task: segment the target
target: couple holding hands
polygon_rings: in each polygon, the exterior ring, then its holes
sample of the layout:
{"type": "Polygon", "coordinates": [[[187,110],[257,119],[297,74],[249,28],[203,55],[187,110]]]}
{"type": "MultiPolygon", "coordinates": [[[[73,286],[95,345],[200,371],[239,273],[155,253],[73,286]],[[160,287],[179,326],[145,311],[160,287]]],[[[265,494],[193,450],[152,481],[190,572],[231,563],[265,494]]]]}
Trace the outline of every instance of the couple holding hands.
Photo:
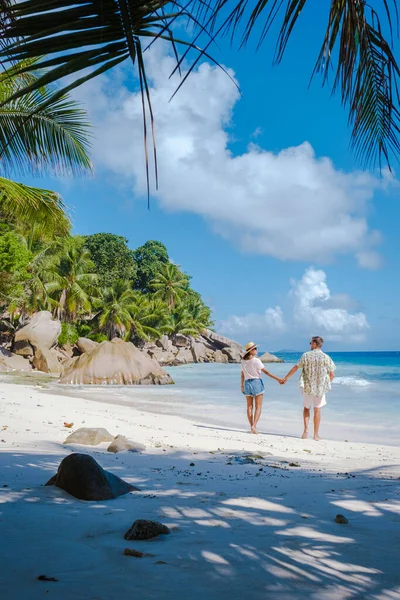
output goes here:
{"type": "Polygon", "coordinates": [[[303,412],[304,430],[302,436],[303,440],[308,437],[308,430],[311,408],[314,407],[314,440],[319,441],[319,429],[321,418],[321,409],[326,403],[326,393],[330,390],[332,381],[334,377],[335,365],[331,358],[322,351],[323,339],[319,336],[313,336],[310,342],[310,351],[303,354],[298,362],[288,373],[284,378],[277,377],[267,371],[261,361],[257,356],[257,345],[250,341],[244,348],[245,352],[241,362],[241,391],[246,396],[247,406],[247,415],[252,433],[257,434],[257,424],[261,416],[264,388],[264,384],[261,378],[261,372],[277,381],[280,385],[284,385],[287,381],[298,369],[302,369],[299,385],[303,391],[303,412]]]}

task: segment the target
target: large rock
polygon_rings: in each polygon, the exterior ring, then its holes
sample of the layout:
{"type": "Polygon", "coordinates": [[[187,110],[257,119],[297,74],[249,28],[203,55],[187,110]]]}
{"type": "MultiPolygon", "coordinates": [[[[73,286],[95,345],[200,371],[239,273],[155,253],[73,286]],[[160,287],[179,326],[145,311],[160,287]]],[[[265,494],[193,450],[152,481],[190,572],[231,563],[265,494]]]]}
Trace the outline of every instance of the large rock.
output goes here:
{"type": "Polygon", "coordinates": [[[178,333],[173,335],[172,340],[173,345],[174,345],[179,348],[186,348],[190,346],[190,341],[188,337],[182,334],[178,333]]]}
{"type": "Polygon", "coordinates": [[[25,358],[29,358],[33,357],[34,353],[34,349],[33,347],[27,340],[23,339],[24,340],[19,340],[15,341],[14,339],[13,347],[12,345],[15,354],[20,355],[20,356],[25,358]]]}
{"type": "Polygon", "coordinates": [[[53,319],[50,311],[40,311],[32,316],[28,324],[17,331],[14,338],[14,346],[16,354],[26,352],[28,348],[27,344],[31,345],[33,349],[38,348],[48,350],[56,345],[59,336],[61,332],[61,325],[60,321],[53,319]]]}
{"type": "Polygon", "coordinates": [[[82,337],[77,340],[76,345],[78,349],[81,353],[89,353],[100,344],[97,342],[87,338],[82,338],[82,337]]]}
{"type": "Polygon", "coordinates": [[[88,445],[95,446],[103,442],[109,442],[114,440],[114,436],[113,436],[104,428],[80,428],[69,435],[63,444],[73,444],[88,445]]]}
{"type": "Polygon", "coordinates": [[[54,485],[64,490],[78,499],[92,501],[112,499],[138,489],[111,473],[104,470],[96,461],[93,457],[85,454],[74,453],[66,457],[61,461],[56,475],[51,478],[46,484],[46,486],[54,485]]]}
{"type": "Polygon", "coordinates": [[[39,371],[46,373],[62,374],[63,370],[63,365],[59,361],[56,354],[51,350],[45,349],[35,348],[34,355],[32,362],[33,367],[39,371]]]}
{"type": "Polygon", "coordinates": [[[168,351],[172,345],[167,335],[162,335],[160,339],[156,341],[156,345],[160,348],[165,351],[168,351]]]}
{"type": "Polygon", "coordinates": [[[238,363],[240,362],[242,358],[242,353],[237,346],[231,347],[232,346],[223,348],[222,352],[227,356],[229,362],[232,363],[238,363]]]}
{"type": "Polygon", "coordinates": [[[260,360],[264,363],[281,363],[285,362],[283,360],[268,352],[267,352],[260,356],[260,360]]]}
{"type": "Polygon", "coordinates": [[[131,343],[115,338],[111,342],[105,341],[101,343],[89,353],[84,353],[65,371],[59,383],[70,384],[92,384],[96,385],[109,384],[121,385],[142,384],[173,384],[172,378],[160,367],[159,363],[142,352],[131,343]]]}
{"type": "Polygon", "coordinates": [[[198,363],[205,362],[207,358],[207,347],[202,343],[195,340],[196,341],[192,342],[191,351],[193,359],[194,362],[198,363]]]}
{"type": "Polygon", "coordinates": [[[32,369],[30,362],[22,356],[12,353],[4,348],[0,346],[0,370],[5,371],[13,371],[15,370],[28,371],[32,369]]]}
{"type": "Polygon", "coordinates": [[[175,348],[175,353],[169,350],[165,351],[158,347],[156,348],[158,349],[151,351],[149,349],[148,353],[150,357],[158,361],[160,365],[171,365],[174,363],[175,357],[177,353],[175,348]]]}
{"type": "Polygon", "coordinates": [[[214,332],[208,329],[203,331],[202,336],[207,339],[218,349],[222,349],[226,347],[237,347],[240,352],[243,350],[241,344],[214,332]]]}
{"type": "Polygon", "coordinates": [[[177,366],[179,365],[191,363],[193,362],[193,356],[190,348],[188,349],[184,348],[180,348],[178,352],[174,358],[174,360],[173,364],[177,366]]]}
{"type": "Polygon", "coordinates": [[[136,452],[140,452],[146,449],[146,448],[143,444],[137,443],[129,439],[122,435],[117,435],[107,449],[108,452],[119,453],[117,452],[125,451],[136,452]]]}
{"type": "Polygon", "coordinates": [[[220,350],[216,350],[214,354],[214,358],[215,362],[220,363],[228,363],[228,356],[225,354],[220,350]]]}

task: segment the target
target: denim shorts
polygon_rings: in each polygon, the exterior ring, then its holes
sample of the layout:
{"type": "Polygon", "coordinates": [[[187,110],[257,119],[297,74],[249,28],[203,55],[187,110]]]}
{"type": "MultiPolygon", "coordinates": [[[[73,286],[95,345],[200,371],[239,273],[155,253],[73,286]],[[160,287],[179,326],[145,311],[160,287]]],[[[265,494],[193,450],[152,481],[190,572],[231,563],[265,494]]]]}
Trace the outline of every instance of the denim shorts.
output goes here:
{"type": "Polygon", "coordinates": [[[264,393],[264,384],[262,380],[263,379],[246,379],[244,385],[244,395],[249,396],[257,396],[264,393]]]}

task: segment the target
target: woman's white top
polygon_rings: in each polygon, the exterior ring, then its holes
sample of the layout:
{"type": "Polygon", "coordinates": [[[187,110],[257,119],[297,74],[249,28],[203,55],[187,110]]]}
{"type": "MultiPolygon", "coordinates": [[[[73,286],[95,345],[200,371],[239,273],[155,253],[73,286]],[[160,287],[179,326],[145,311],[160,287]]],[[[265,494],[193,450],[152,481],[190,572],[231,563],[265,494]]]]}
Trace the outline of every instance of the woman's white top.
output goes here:
{"type": "Polygon", "coordinates": [[[242,360],[241,363],[242,371],[244,375],[245,380],[252,379],[259,379],[261,376],[261,372],[264,367],[264,365],[259,358],[253,357],[252,359],[246,360],[242,360]]]}

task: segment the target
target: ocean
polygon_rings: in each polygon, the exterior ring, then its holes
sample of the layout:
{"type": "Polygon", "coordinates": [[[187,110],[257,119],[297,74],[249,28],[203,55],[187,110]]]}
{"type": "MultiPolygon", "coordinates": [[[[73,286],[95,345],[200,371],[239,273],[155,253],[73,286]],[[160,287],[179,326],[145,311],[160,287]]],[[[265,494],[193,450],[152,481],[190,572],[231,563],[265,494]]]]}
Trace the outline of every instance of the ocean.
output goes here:
{"type": "MultiPolygon", "coordinates": [[[[327,439],[395,445],[400,446],[400,352],[334,352],[329,354],[337,365],[336,376],[327,399],[327,406],[323,408],[320,436],[327,439]]],[[[85,396],[95,395],[103,401],[123,403],[144,411],[165,414],[174,414],[195,420],[201,425],[247,430],[248,426],[245,411],[245,400],[240,391],[240,364],[192,364],[167,369],[175,381],[175,386],[142,386],[81,389],[85,396]]],[[[265,391],[262,416],[258,428],[260,432],[277,435],[298,436],[302,431],[302,407],[301,392],[297,386],[298,376],[297,372],[286,385],[281,386],[268,377],[264,377],[265,391]]],[[[285,363],[266,365],[267,370],[282,378],[298,360],[300,353],[276,353],[285,363]]],[[[75,395],[81,386],[75,386],[75,395]]]]}

